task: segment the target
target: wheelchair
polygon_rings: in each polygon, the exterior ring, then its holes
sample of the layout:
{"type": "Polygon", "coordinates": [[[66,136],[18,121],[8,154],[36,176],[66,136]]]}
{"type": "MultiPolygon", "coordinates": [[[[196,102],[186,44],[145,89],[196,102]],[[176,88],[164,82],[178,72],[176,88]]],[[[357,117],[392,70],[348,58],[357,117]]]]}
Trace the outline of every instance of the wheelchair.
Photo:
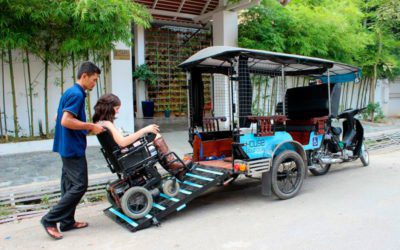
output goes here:
{"type": "MultiPolygon", "coordinates": [[[[152,208],[154,198],[158,196],[161,192],[171,197],[177,196],[179,189],[179,183],[174,176],[174,172],[168,171],[168,164],[165,160],[166,156],[162,156],[157,150],[153,143],[156,135],[150,134],[141,138],[128,147],[121,149],[114,140],[109,130],[105,129],[105,131],[97,135],[97,137],[100,143],[102,152],[112,173],[117,173],[118,179],[109,183],[106,188],[107,194],[107,198],[113,207],[122,210],[125,215],[133,219],[139,219],[147,215],[152,208]],[[169,174],[162,176],[157,169],[156,164],[158,161],[169,174]]],[[[171,151],[170,154],[177,155],[171,151]]]]}

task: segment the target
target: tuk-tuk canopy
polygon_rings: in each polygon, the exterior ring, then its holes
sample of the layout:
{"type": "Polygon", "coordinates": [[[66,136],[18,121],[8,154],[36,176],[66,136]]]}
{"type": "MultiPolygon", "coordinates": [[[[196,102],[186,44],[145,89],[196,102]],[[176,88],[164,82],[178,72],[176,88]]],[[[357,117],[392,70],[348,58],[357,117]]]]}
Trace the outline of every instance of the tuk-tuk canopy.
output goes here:
{"type": "Polygon", "coordinates": [[[319,58],[303,56],[291,54],[273,52],[261,50],[248,49],[228,46],[212,46],[199,51],[180,64],[179,67],[191,71],[193,70],[214,73],[222,73],[231,68],[239,56],[244,56],[248,58],[249,70],[256,70],[270,71],[271,74],[278,75],[283,73],[287,76],[310,76],[321,79],[323,83],[328,83],[328,68],[329,70],[330,82],[335,83],[357,81],[361,75],[361,69],[357,67],[341,63],[319,58]]]}

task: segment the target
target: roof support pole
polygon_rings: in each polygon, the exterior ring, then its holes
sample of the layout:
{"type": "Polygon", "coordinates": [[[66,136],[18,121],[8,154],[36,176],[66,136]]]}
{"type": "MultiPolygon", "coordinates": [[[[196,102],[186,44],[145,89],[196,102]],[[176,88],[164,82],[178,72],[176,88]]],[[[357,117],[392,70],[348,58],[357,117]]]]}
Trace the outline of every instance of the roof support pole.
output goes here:
{"type": "MultiPolygon", "coordinates": [[[[143,27],[138,25],[134,25],[134,44],[135,66],[140,65],[145,63],[145,36],[144,29],[143,27]]],[[[139,118],[143,118],[142,105],[142,101],[146,101],[146,92],[145,87],[146,89],[145,83],[142,81],[136,80],[135,84],[136,94],[136,102],[137,110],[136,117],[139,118]]],[[[129,75],[132,76],[132,74],[129,75]]]]}
{"type": "MultiPolygon", "coordinates": [[[[285,88],[285,67],[286,66],[282,65],[281,73],[282,79],[282,95],[281,93],[282,99],[282,109],[283,115],[286,115],[285,94],[286,89],[285,88]]],[[[276,114],[276,111],[275,112],[276,114]]]]}
{"type": "Polygon", "coordinates": [[[329,117],[331,114],[331,95],[330,80],[330,69],[328,69],[327,74],[328,91],[328,99],[329,113],[329,117]]]}

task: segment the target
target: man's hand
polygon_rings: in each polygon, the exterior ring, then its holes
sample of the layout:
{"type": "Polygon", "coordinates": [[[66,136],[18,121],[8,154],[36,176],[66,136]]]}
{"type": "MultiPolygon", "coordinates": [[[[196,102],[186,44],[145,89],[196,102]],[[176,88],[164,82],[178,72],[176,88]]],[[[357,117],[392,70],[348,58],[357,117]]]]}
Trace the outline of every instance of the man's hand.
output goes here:
{"type": "Polygon", "coordinates": [[[91,124],[93,125],[91,129],[90,130],[91,132],[97,135],[98,134],[104,131],[104,129],[101,125],[97,124],[91,124]]]}
{"type": "Polygon", "coordinates": [[[78,130],[87,130],[95,134],[97,134],[101,133],[104,129],[102,126],[97,124],[84,122],[77,119],[73,114],[68,112],[69,111],[64,111],[63,114],[61,121],[61,125],[69,129],[78,130]]]}

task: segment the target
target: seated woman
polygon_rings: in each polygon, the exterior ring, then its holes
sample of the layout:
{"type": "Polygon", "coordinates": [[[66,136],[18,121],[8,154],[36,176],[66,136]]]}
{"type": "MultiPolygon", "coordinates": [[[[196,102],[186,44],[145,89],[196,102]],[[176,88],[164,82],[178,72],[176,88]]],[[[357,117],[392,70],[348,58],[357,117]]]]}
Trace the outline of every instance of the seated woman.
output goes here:
{"type": "Polygon", "coordinates": [[[115,127],[114,122],[121,106],[121,101],[116,95],[112,94],[105,94],[100,97],[94,107],[95,112],[93,116],[93,122],[101,125],[109,130],[112,135],[115,142],[122,148],[126,147],[132,144],[140,138],[144,136],[148,133],[152,133],[157,135],[153,143],[157,149],[163,159],[162,163],[164,168],[168,171],[172,170],[173,173],[178,174],[178,173],[183,174],[186,167],[191,162],[185,162],[184,165],[174,157],[173,154],[166,155],[170,152],[168,146],[159,132],[159,126],[155,124],[149,125],[127,136],[123,136],[121,132],[115,127]],[[167,155],[166,157],[163,156],[167,155]]]}

